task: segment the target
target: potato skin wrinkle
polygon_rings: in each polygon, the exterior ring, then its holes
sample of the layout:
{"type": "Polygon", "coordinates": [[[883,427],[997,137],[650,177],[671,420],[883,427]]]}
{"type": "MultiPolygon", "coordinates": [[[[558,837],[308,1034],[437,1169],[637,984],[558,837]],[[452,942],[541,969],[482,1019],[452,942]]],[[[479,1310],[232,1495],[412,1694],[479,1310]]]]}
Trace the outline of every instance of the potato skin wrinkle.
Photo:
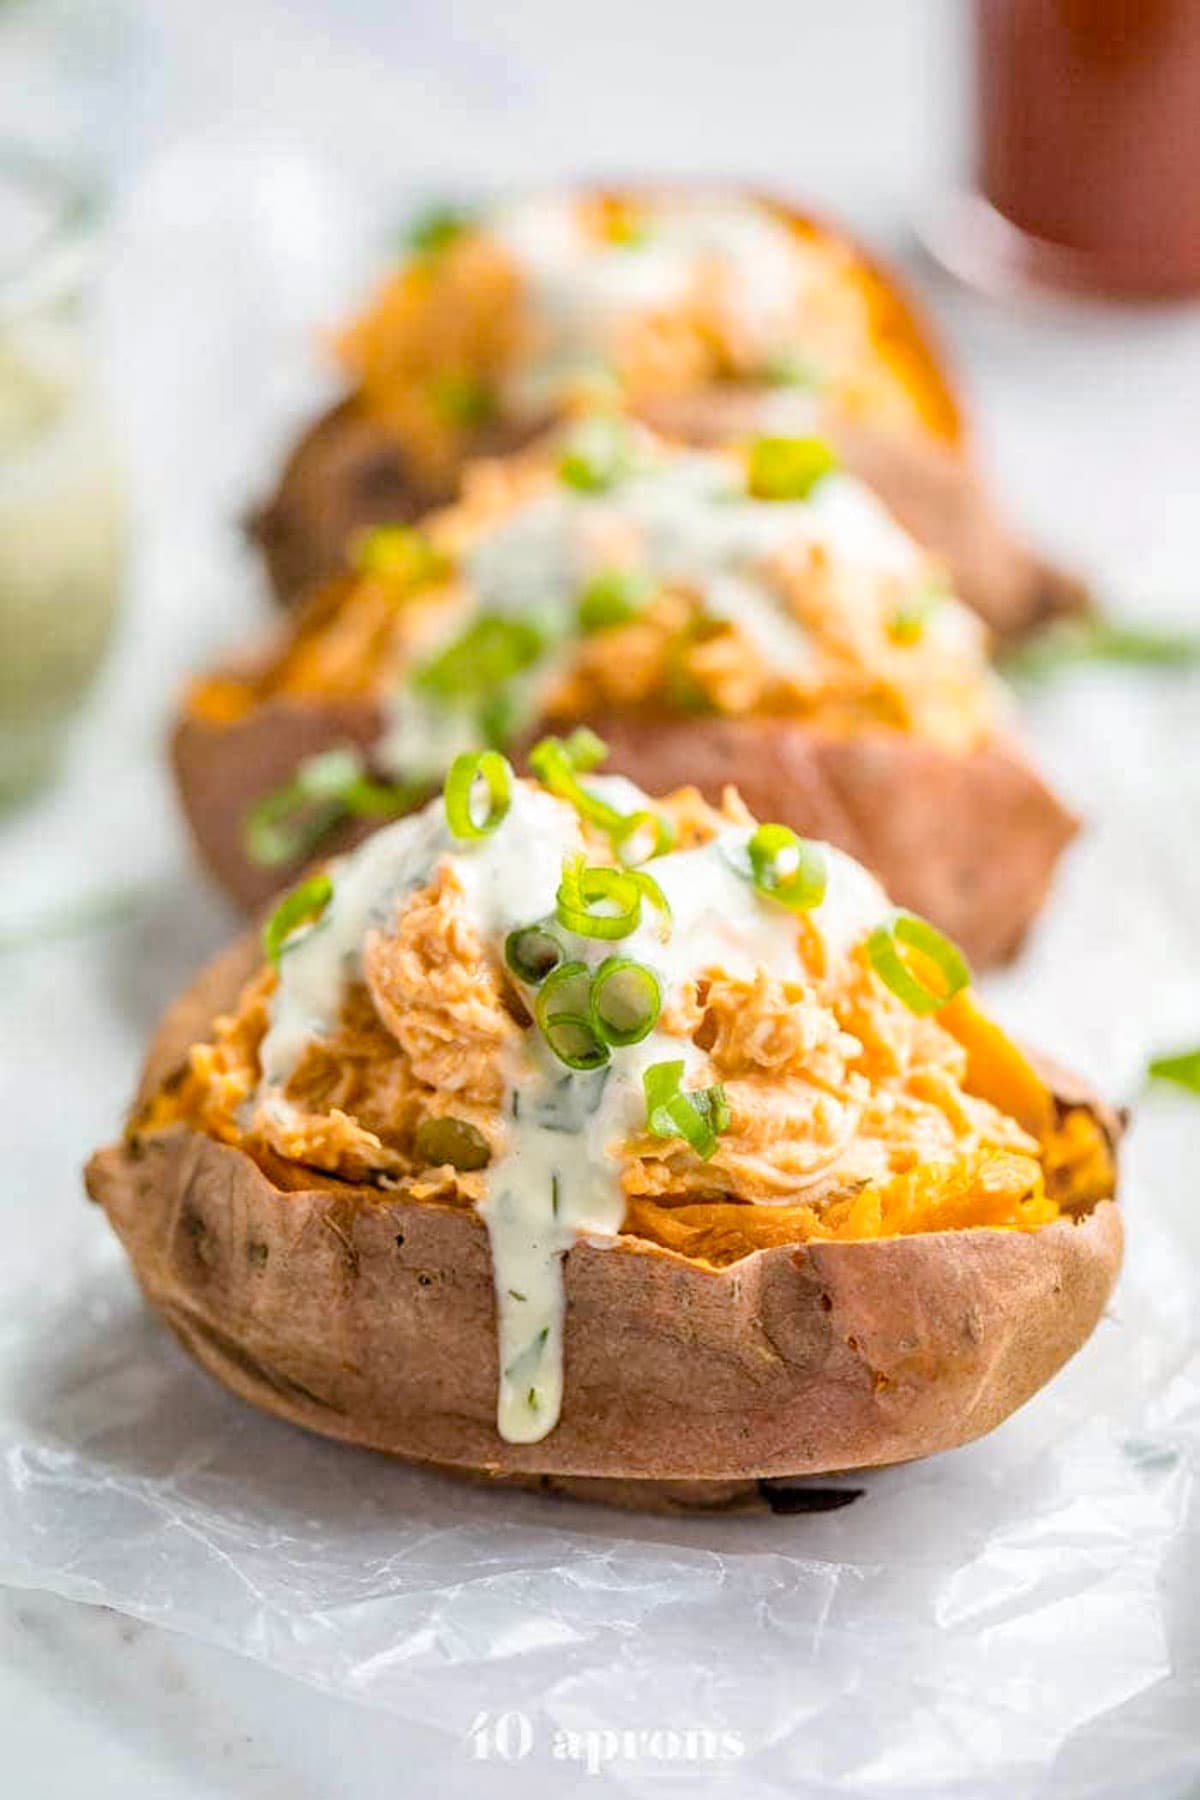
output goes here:
{"type": "MultiPolygon", "coordinates": [[[[894,276],[842,230],[775,197],[745,194],[786,226],[803,252],[822,254],[847,307],[867,320],[867,340],[847,392],[821,402],[819,430],[835,441],[846,464],[874,487],[906,528],[946,560],[961,597],[1005,640],[1016,639],[1056,616],[1085,609],[1089,599],[1081,583],[1032,554],[1001,518],[974,463],[952,373],[931,328],[894,276]]],[[[412,519],[455,498],[464,460],[520,450],[552,417],[488,414],[429,451],[416,421],[383,415],[354,376],[355,353],[365,345],[386,361],[384,320],[369,318],[342,338],[350,352],[347,393],[296,440],[273,493],[247,521],[279,600],[292,606],[344,566],[346,546],[365,526],[412,519]]],[[[662,392],[630,382],[625,401],[656,428],[696,443],[721,441],[759,431],[779,390],[697,370],[691,383],[674,380],[662,392]]],[[[583,206],[636,206],[648,196],[630,189],[621,195],[580,194],[583,206]]],[[[449,299],[460,304],[467,276],[488,278],[467,252],[450,283],[449,299]]],[[[442,330],[435,323],[426,357],[445,352],[442,330]]]]}
{"type": "MultiPolygon", "coordinates": [[[[319,1433],[466,1475],[642,1508],[769,1508],[758,1482],[896,1463],[964,1443],[992,1429],[1041,1387],[1085,1341],[1104,1311],[1121,1264],[1122,1226],[1115,1200],[1087,1198],[1035,1232],[971,1227],[868,1240],[776,1244],[718,1268],[627,1234],[607,1246],[581,1239],[565,1258],[567,1390],[559,1425],[538,1444],[507,1443],[496,1431],[496,1312],[487,1231],[473,1208],[401,1196],[284,1165],[269,1172],[241,1149],[177,1123],[97,1152],[87,1167],[87,1185],[127,1250],[145,1295],[203,1367],[250,1402],[319,1433]]],[[[246,938],[211,966],[166,1016],[147,1058],[137,1107],[144,1110],[176,1077],[188,1052],[233,1005],[259,960],[255,940],[246,938]]],[[[1014,1107],[1034,1114],[1048,1089],[1055,1114],[1093,1121],[1112,1153],[1120,1125],[1078,1082],[1017,1053],[984,1028],[970,1039],[975,1068],[1014,1107]]]]}

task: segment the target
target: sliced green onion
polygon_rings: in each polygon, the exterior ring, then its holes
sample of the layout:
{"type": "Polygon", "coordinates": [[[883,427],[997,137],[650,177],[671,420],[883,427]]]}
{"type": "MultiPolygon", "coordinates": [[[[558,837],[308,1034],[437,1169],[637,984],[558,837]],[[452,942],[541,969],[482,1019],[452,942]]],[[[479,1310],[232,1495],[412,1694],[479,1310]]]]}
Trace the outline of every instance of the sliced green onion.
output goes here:
{"type": "Polygon", "coordinates": [[[640,896],[646,898],[655,909],[658,916],[657,928],[659,937],[664,941],[669,937],[672,920],[672,914],[670,905],[658,882],[641,868],[624,870],[628,878],[635,886],[640,896]]]}
{"type": "Polygon", "coordinates": [[[674,826],[666,816],[644,809],[624,816],[619,826],[614,828],[611,833],[614,849],[622,862],[628,866],[635,866],[667,852],[673,845],[676,835],[674,826]]]}
{"type": "Polygon", "coordinates": [[[817,483],[840,467],[836,452],[825,440],[817,437],[762,436],[754,441],[750,450],[748,478],[749,493],[755,498],[767,501],[805,500],[817,483]]]}
{"type": "Polygon", "coordinates": [[[482,703],[478,712],[479,734],[489,747],[502,750],[510,745],[528,721],[529,709],[514,693],[502,688],[482,703]]]}
{"type": "Polygon", "coordinates": [[[631,473],[635,465],[633,442],[628,425],[618,417],[598,414],[583,421],[571,434],[559,460],[559,476],[564,483],[582,492],[591,493],[606,492],[631,473]]]}
{"type": "Polygon", "coordinates": [[[414,1138],[414,1150],[423,1167],[438,1167],[447,1164],[460,1171],[474,1171],[486,1167],[491,1159],[491,1151],[482,1133],[472,1123],[450,1116],[424,1119],[418,1126],[414,1138]]]}
{"type": "Polygon", "coordinates": [[[593,1029],[589,1016],[590,972],[582,960],[562,964],[547,977],[539,990],[535,1004],[536,1020],[553,1054],[568,1067],[577,1070],[598,1069],[610,1060],[609,1048],[593,1029]]]}
{"type": "Polygon", "coordinates": [[[932,587],[928,587],[896,607],[892,613],[887,626],[888,634],[896,644],[907,646],[920,642],[930,619],[948,597],[943,590],[932,587]]]}
{"type": "Polygon", "coordinates": [[[616,940],[629,935],[640,922],[641,892],[632,872],[601,866],[587,866],[581,854],[564,861],[562,878],[557,893],[557,917],[564,927],[577,935],[604,940],[616,940]]]}
{"type": "Polygon", "coordinates": [[[243,838],[249,858],[261,867],[278,867],[310,855],[335,826],[351,817],[396,817],[412,808],[421,790],[412,784],[384,784],[367,777],[361,753],[345,745],[304,760],[291,781],[259,798],[248,810],[243,821],[243,838]]]}
{"type": "Polygon", "coordinates": [[[309,877],[287,893],[274,910],[263,928],[263,949],[268,960],[277,966],[290,936],[301,927],[314,921],[322,915],[333,895],[333,883],[328,874],[322,873],[309,877]]]}
{"type": "Polygon", "coordinates": [[[632,958],[610,956],[601,964],[592,981],[589,999],[589,1019],[596,1036],[614,1048],[640,1043],[653,1028],[661,1012],[662,991],[659,979],[653,970],[632,958]]]}
{"type": "MultiPolygon", "coordinates": [[[[674,830],[669,819],[645,809],[626,814],[584,788],[577,778],[577,771],[590,769],[607,754],[607,746],[585,726],[575,730],[567,740],[550,737],[540,740],[529,753],[528,762],[535,775],[552,793],[570,802],[584,819],[609,835],[615,851],[624,863],[634,863],[665,852],[674,841],[674,830]]],[[[659,902],[665,908],[666,904],[656,887],[659,902]]]]}
{"type": "Polygon", "coordinates": [[[719,1135],[730,1126],[730,1111],[723,1087],[719,1083],[698,1091],[684,1092],[681,1085],[685,1064],[680,1060],[653,1064],[643,1072],[647,1127],[653,1135],[664,1138],[682,1137],[702,1160],[709,1160],[715,1152],[719,1135]]]}
{"type": "Polygon", "coordinates": [[[473,227],[474,216],[469,209],[448,203],[437,203],[426,208],[411,221],[404,234],[404,247],[417,254],[427,256],[439,254],[473,227]]]}
{"type": "Polygon", "coordinates": [[[576,769],[594,766],[594,759],[581,758],[580,749],[584,739],[602,748],[600,740],[584,728],[565,741],[555,738],[542,739],[530,752],[528,760],[532,770],[549,791],[573,804],[583,818],[609,833],[620,831],[626,817],[606,802],[584,789],[577,779],[576,769]]]}
{"type": "Polygon", "coordinates": [[[361,534],[355,541],[352,552],[353,566],[359,574],[400,582],[411,589],[427,585],[447,577],[451,568],[450,560],[437,549],[424,533],[412,527],[398,524],[388,524],[375,527],[361,534]]]}
{"type": "Polygon", "coordinates": [[[773,354],[767,358],[761,369],[761,379],[768,385],[776,387],[793,387],[818,388],[823,384],[823,377],[818,367],[794,351],[783,350],[773,354]]]}
{"type": "Polygon", "coordinates": [[[507,966],[518,979],[529,986],[538,986],[564,961],[565,951],[559,939],[543,925],[533,924],[510,932],[505,941],[505,958],[507,966]]]}
{"type": "Polygon", "coordinates": [[[590,727],[583,725],[574,728],[565,740],[561,740],[563,749],[572,767],[578,772],[587,772],[599,766],[608,756],[608,745],[590,727]]]}
{"type": "Polygon", "coordinates": [[[577,619],[580,632],[592,634],[626,623],[639,615],[654,591],[655,583],[643,572],[625,569],[612,569],[593,578],[581,592],[577,605],[577,619]]]}
{"type": "Polygon", "coordinates": [[[485,696],[537,661],[546,647],[546,635],[532,621],[485,613],[479,616],[466,631],[431,660],[415,675],[415,685],[447,704],[465,696],[485,696]]]}
{"type": "Polygon", "coordinates": [[[956,945],[925,920],[914,914],[898,911],[872,930],[867,943],[868,955],[875,972],[889,989],[915,1014],[922,1016],[935,1012],[971,983],[970,967],[956,945]],[[916,951],[920,957],[932,963],[942,977],[942,988],[931,988],[913,969],[901,953],[901,946],[916,951]]]}
{"type": "Polygon", "coordinates": [[[1147,1072],[1150,1078],[1175,1084],[1184,1088],[1195,1094],[1200,1094],[1200,1048],[1156,1058],[1149,1063],[1147,1072]]]}
{"type": "Polygon", "coordinates": [[[1031,681],[1047,679],[1081,665],[1122,665],[1134,668],[1186,671],[1200,666],[1200,632],[1126,623],[1099,616],[1074,620],[1063,620],[1046,626],[1018,648],[1006,653],[1000,660],[1001,672],[1013,679],[1031,681]]]}
{"type": "Polygon", "coordinates": [[[465,429],[478,428],[492,420],[496,416],[497,404],[495,391],[487,381],[469,372],[444,372],[430,384],[430,398],[439,416],[444,422],[465,429]]]}
{"type": "Polygon", "coordinates": [[[798,836],[795,832],[780,824],[768,823],[759,826],[749,841],[748,852],[755,889],[764,897],[775,901],[796,912],[808,911],[820,905],[825,896],[828,883],[827,861],[821,847],[798,836]]]}
{"type": "Polygon", "coordinates": [[[447,822],[453,835],[462,840],[478,840],[493,834],[507,814],[511,805],[513,770],[506,758],[493,749],[476,752],[464,752],[456,757],[447,776],[445,787],[445,803],[447,822]],[[473,802],[476,784],[480,780],[485,784],[487,796],[487,809],[482,818],[476,818],[473,802]]]}

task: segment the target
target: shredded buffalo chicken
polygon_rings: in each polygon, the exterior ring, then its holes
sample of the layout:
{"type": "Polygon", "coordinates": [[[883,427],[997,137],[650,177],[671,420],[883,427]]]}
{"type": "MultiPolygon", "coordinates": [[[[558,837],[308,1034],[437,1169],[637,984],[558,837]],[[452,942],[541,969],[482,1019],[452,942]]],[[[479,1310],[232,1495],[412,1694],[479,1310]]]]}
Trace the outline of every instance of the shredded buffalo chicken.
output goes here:
{"type": "MultiPolygon", "coordinates": [[[[1032,1066],[964,994],[935,1017],[917,1018],[879,981],[861,948],[829,969],[818,938],[797,921],[804,976],[787,981],[762,970],[751,981],[709,968],[672,996],[659,1028],[698,1047],[729,1101],[730,1121],[710,1161],[701,1161],[684,1140],[639,1133],[609,1146],[625,1193],[627,1232],[717,1266],[773,1244],[826,1238],[855,1239],[979,1225],[1031,1231],[1112,1191],[1112,1164],[1104,1133],[1083,1107],[1060,1113],[1032,1066]]],[[[278,1103],[256,1099],[274,972],[262,969],[245,987],[234,1011],[216,1022],[211,1042],[193,1047],[183,1074],[155,1099],[135,1129],[150,1132],[182,1121],[256,1155],[271,1171],[393,1186],[414,1197],[471,1205],[486,1192],[486,1162],[504,1148],[506,1077],[530,1020],[503,967],[481,942],[452,862],[443,862],[425,887],[401,901],[391,927],[371,933],[334,1033],[308,1047],[278,1103]],[[462,1169],[422,1156],[422,1129],[437,1119],[470,1129],[484,1167],[462,1169]]],[[[684,845],[711,835],[717,816],[690,790],[670,801],[684,845]]],[[[725,817],[740,810],[730,795],[725,817]]]]}

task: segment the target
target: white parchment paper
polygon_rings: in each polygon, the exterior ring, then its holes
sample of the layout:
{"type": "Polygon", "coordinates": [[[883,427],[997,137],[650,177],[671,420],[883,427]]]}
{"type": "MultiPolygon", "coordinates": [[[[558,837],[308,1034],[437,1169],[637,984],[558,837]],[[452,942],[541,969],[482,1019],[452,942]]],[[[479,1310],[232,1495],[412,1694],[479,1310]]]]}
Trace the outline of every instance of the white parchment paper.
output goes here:
{"type": "MultiPolygon", "coordinates": [[[[64,789],[0,837],[1,925],[113,883],[134,889],[127,917],[102,932],[6,953],[1,960],[6,1142],[0,1194],[0,1579],[106,1605],[215,1643],[445,1734],[447,1768],[480,1751],[480,1793],[528,1792],[539,1769],[552,1792],[695,1793],[720,1784],[741,1795],[1186,1795],[1200,1780],[1200,1307],[1200,1103],[1155,1097],[1130,1138],[1126,1195],[1130,1259],[1110,1317],[1059,1381],[988,1440],[931,1462],[841,1482],[858,1495],[836,1513],[760,1519],[649,1520],[461,1486],[310,1438],[248,1410],[198,1372],[141,1306],[100,1218],[82,1205],[76,1169],[90,1145],[115,1130],[145,1030],[227,924],[190,869],[156,757],[160,725],[178,672],[245,619],[247,573],[230,524],[249,474],[304,386],[261,377],[272,345],[293,355],[328,302],[311,232],[343,217],[322,180],[290,161],[184,158],[147,183],[126,226],[116,338],[144,527],[137,607],[64,789]]],[[[1200,680],[1111,673],[1074,679],[1035,706],[1030,725],[1045,760],[1091,822],[1024,964],[989,985],[1002,1017],[1123,1099],[1135,1096],[1147,1053],[1200,1040],[1200,680]]],[[[1095,507],[1077,511],[1079,542],[1095,507]]]]}

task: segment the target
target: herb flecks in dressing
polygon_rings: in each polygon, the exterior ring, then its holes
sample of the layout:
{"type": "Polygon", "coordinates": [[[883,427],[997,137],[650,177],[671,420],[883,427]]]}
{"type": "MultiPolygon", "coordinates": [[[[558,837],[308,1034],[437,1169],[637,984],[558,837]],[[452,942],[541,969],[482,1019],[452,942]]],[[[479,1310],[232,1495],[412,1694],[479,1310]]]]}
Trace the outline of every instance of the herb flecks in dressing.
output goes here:
{"type": "MultiPolygon", "coordinates": [[[[625,1209],[618,1159],[619,1147],[645,1126],[644,1071],[656,1062],[684,1060],[686,1088],[707,1080],[705,1055],[695,1045],[656,1026],[636,1045],[614,1045],[606,1068],[574,1073],[557,1060],[533,1024],[512,1053],[504,1104],[505,1144],[488,1169],[486,1194],[479,1208],[490,1236],[497,1310],[499,1378],[497,1429],[510,1442],[536,1442],[553,1429],[563,1404],[564,1260],[581,1236],[612,1242],[621,1230],[625,1209]]],[[[282,1090],[309,1042],[334,1029],[347,983],[358,977],[364,940],[371,930],[388,930],[404,897],[428,881],[441,861],[451,858],[482,941],[500,966],[508,933],[553,915],[564,860],[586,849],[574,807],[525,782],[515,782],[509,813],[490,837],[466,845],[451,838],[440,801],[382,831],[330,870],[334,891],[320,919],[285,942],[262,1057],[261,1104],[282,1104],[282,1090]]],[[[704,846],[655,857],[648,866],[671,909],[671,932],[665,940],[655,908],[643,907],[641,921],[620,943],[620,952],[655,971],[667,1009],[696,975],[714,967],[748,979],[765,966],[785,979],[803,979],[795,916],[760,896],[747,876],[749,828],[730,825],[704,846]]],[[[829,879],[823,902],[809,914],[832,957],[842,956],[887,913],[889,903],[876,882],[851,859],[825,846],[829,879]]],[[[626,779],[589,775],[588,786],[613,806],[650,808],[653,802],[626,779]]],[[[594,972],[612,951],[611,943],[563,932],[570,956],[594,972]]]]}

